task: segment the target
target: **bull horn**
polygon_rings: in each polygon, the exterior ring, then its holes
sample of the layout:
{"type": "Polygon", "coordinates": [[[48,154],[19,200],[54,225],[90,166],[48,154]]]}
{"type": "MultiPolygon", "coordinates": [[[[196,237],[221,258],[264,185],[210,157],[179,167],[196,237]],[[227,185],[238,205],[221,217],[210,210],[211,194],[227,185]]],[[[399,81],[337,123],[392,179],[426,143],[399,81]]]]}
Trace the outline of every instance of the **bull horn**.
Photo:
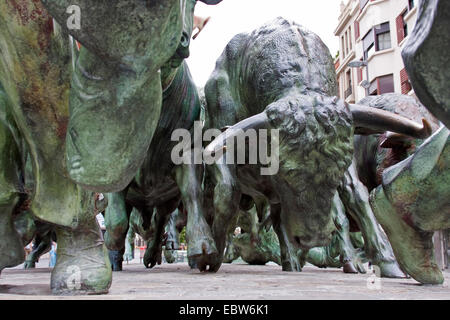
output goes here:
{"type": "Polygon", "coordinates": [[[246,131],[250,129],[258,130],[259,129],[267,129],[269,126],[269,120],[265,112],[261,113],[253,116],[243,120],[232,126],[228,128],[208,145],[204,150],[204,154],[209,154],[207,155],[215,154],[222,151],[222,150],[226,150],[225,146],[228,139],[232,140],[242,134],[246,131]]]}
{"type": "Polygon", "coordinates": [[[388,131],[399,133],[420,139],[424,139],[430,136],[432,132],[431,124],[424,118],[422,120],[422,125],[402,116],[386,111],[375,108],[354,104],[350,104],[349,106],[353,116],[355,129],[355,134],[366,134],[381,133],[388,131]]]}

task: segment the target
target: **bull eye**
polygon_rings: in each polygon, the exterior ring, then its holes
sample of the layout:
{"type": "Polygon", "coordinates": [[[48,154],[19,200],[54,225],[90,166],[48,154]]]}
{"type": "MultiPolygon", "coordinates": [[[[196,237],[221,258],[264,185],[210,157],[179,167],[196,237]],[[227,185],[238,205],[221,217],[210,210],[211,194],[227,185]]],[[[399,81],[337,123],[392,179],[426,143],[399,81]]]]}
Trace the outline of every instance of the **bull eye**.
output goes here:
{"type": "Polygon", "coordinates": [[[296,244],[300,245],[301,244],[300,239],[298,236],[295,236],[294,239],[296,243],[296,244]]]}
{"type": "Polygon", "coordinates": [[[190,42],[190,35],[188,33],[184,32],[182,34],[181,41],[181,45],[184,47],[188,47],[190,42]]]}

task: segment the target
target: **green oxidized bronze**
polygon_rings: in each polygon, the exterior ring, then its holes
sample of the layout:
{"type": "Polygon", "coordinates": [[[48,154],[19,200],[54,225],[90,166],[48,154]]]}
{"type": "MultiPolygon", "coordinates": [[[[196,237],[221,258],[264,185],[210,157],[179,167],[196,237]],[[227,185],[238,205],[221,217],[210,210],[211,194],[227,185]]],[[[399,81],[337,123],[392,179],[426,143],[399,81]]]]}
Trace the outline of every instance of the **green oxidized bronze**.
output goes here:
{"type": "Polygon", "coordinates": [[[189,56],[189,46],[193,25],[193,13],[195,2],[189,1],[183,27],[182,36],[177,49],[173,56],[161,67],[161,80],[164,86],[162,94],[162,108],[153,137],[142,164],[137,174],[129,186],[120,192],[108,195],[110,205],[106,210],[106,222],[107,232],[105,236],[106,245],[111,250],[123,250],[128,227],[128,219],[134,207],[142,216],[145,232],[153,232],[144,257],[144,265],[150,268],[161,261],[163,234],[171,213],[182,204],[190,214],[187,221],[188,257],[195,257],[201,255],[204,250],[216,255],[216,250],[207,223],[203,217],[202,208],[193,205],[201,193],[201,181],[202,167],[194,163],[177,165],[172,161],[172,151],[178,142],[172,140],[172,134],[177,129],[185,129],[193,133],[195,122],[200,122],[201,101],[187,65],[183,60],[189,56]]]}
{"type": "Polygon", "coordinates": [[[349,105],[336,98],[336,79],[333,61],[327,47],[315,34],[294,23],[279,18],[250,33],[237,35],[229,42],[205,88],[206,100],[206,128],[229,128],[208,146],[205,153],[220,153],[224,148],[226,140],[238,136],[240,132],[250,129],[279,129],[279,172],[273,175],[260,175],[261,165],[234,165],[216,164],[209,167],[205,185],[205,199],[214,203],[203,204],[213,217],[212,232],[219,253],[217,257],[204,254],[204,264],[209,266],[211,271],[217,271],[221,264],[228,226],[237,212],[242,195],[265,197],[271,204],[270,212],[278,222],[273,225],[280,241],[283,270],[300,270],[308,249],[329,244],[334,227],[331,215],[331,201],[352,160],[353,152],[353,133],[369,134],[389,130],[424,138],[428,133],[427,129],[402,117],[360,105],[349,105]],[[306,252],[299,263],[289,256],[295,255],[295,248],[302,248],[306,252]]]}
{"type": "MultiPolygon", "coordinates": [[[[445,280],[437,264],[434,255],[432,236],[434,231],[450,228],[450,208],[448,199],[450,198],[449,143],[449,129],[442,126],[434,135],[427,140],[408,158],[384,171],[381,180],[381,185],[371,193],[370,200],[378,220],[386,231],[398,261],[402,269],[418,281],[425,284],[441,284],[445,280]]],[[[447,56],[437,52],[436,48],[448,49],[450,42],[450,26],[448,22],[450,11],[449,1],[432,0],[419,2],[417,23],[402,53],[406,68],[415,92],[423,104],[448,127],[450,116],[450,103],[448,85],[449,66],[447,56]]]]}

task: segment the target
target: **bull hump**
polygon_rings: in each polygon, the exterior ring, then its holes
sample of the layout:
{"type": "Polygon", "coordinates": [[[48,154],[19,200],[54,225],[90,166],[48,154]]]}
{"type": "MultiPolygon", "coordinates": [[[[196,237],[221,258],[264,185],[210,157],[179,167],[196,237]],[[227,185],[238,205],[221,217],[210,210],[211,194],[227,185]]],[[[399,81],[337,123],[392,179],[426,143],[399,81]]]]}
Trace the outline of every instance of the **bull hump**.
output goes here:
{"type": "Polygon", "coordinates": [[[295,23],[282,18],[277,18],[251,33],[236,35],[228,45],[221,59],[226,61],[226,68],[230,76],[237,81],[247,83],[256,90],[255,94],[262,96],[267,93],[272,96],[294,87],[300,87],[303,91],[311,90],[328,94],[333,91],[332,73],[333,67],[333,62],[328,49],[316,34],[295,23]]]}

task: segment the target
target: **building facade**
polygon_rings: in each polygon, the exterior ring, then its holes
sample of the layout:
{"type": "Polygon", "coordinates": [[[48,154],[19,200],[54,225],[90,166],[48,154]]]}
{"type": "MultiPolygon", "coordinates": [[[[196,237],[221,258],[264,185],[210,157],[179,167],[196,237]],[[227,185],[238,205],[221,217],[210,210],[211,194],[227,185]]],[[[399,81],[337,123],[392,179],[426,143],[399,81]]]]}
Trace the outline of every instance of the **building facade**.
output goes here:
{"type": "Polygon", "coordinates": [[[339,86],[339,97],[344,99],[349,103],[356,103],[367,95],[377,95],[392,92],[407,94],[413,94],[403,62],[401,55],[401,51],[414,27],[417,15],[417,0],[349,0],[341,3],[341,12],[335,34],[340,40],[340,51],[335,63],[339,86]],[[348,65],[353,61],[359,61],[368,66],[357,67],[348,65]]]}

